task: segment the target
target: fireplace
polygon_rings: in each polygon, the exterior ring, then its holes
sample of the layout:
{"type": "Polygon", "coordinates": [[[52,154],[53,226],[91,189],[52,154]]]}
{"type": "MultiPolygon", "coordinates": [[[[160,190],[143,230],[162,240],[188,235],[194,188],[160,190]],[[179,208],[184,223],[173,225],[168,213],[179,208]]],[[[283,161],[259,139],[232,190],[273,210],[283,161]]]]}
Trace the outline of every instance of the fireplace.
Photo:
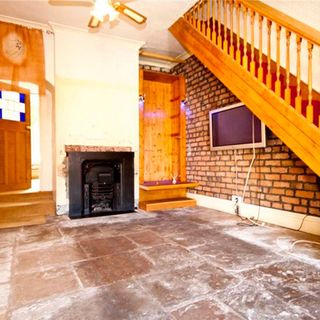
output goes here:
{"type": "Polygon", "coordinates": [[[69,185],[69,216],[72,218],[86,217],[119,213],[130,212],[134,211],[134,152],[108,152],[67,151],[68,161],[69,185]]]}

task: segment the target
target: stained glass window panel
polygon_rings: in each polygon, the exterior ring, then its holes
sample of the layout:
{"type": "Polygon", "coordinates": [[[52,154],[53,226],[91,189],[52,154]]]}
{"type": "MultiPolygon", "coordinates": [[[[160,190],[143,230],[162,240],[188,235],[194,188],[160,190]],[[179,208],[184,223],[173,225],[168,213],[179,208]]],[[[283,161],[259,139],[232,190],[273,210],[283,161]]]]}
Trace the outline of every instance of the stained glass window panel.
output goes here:
{"type": "Polygon", "coordinates": [[[25,122],[25,94],[11,91],[8,91],[0,90],[0,119],[13,121],[24,122],[25,122]]]}

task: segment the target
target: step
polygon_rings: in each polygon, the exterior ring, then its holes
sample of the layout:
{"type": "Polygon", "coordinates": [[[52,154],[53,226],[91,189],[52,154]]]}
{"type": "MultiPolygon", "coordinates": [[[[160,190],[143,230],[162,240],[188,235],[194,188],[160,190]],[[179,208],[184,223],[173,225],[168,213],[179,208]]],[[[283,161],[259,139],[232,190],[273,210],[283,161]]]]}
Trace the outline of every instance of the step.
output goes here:
{"type": "Polygon", "coordinates": [[[196,206],[196,200],[188,198],[178,198],[174,199],[167,199],[148,201],[144,201],[139,203],[139,208],[140,208],[146,211],[154,211],[158,210],[171,209],[185,207],[192,207],[196,206]]]}
{"type": "Polygon", "coordinates": [[[27,217],[21,217],[14,219],[2,219],[0,216],[0,229],[12,228],[24,226],[37,225],[46,223],[46,217],[42,215],[35,215],[37,216],[27,217]]]}
{"type": "Polygon", "coordinates": [[[0,220],[7,219],[13,221],[22,217],[26,218],[29,217],[39,216],[40,215],[44,216],[55,215],[55,204],[53,200],[37,200],[39,201],[22,202],[18,203],[10,202],[7,203],[3,202],[0,205],[0,220]]]}
{"type": "Polygon", "coordinates": [[[31,192],[29,192],[25,193],[17,191],[13,191],[15,192],[6,192],[0,193],[0,204],[2,203],[15,202],[23,202],[35,200],[53,200],[53,195],[52,191],[31,192]]]}

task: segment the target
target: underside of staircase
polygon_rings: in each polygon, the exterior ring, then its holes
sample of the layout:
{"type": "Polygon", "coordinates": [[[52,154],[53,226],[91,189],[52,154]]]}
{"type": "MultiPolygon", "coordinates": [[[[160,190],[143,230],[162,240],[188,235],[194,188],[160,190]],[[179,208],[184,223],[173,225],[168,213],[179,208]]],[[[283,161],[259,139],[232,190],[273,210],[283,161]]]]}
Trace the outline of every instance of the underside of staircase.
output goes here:
{"type": "MultiPolygon", "coordinates": [[[[246,68],[237,61],[234,54],[226,53],[227,49],[222,49],[222,45],[219,47],[206,30],[209,24],[215,28],[217,23],[209,20],[201,22],[204,32],[200,32],[186,17],[182,17],[173,24],[169,29],[176,38],[188,51],[192,53],[226,86],[262,121],[302,160],[318,175],[320,175],[320,137],[319,120],[320,102],[314,99],[314,110],[311,121],[306,116],[306,106],[309,101],[302,101],[302,109],[300,113],[291,105],[284,100],[284,86],[282,82],[281,93],[277,94],[266,85],[265,76],[264,72],[263,80],[259,80],[257,76],[257,66],[253,75],[250,71],[250,62],[246,68]]],[[[229,36],[222,37],[221,42],[229,42],[225,47],[230,48],[230,38],[234,38],[233,33],[229,31],[224,33],[223,26],[219,22],[221,33],[229,36]]],[[[259,57],[254,53],[255,58],[247,57],[247,59],[257,65],[259,57]]],[[[241,39],[241,59],[247,54],[243,49],[243,39],[241,39]]],[[[271,85],[275,86],[275,76],[271,85]]],[[[316,92],[313,97],[320,97],[316,92]]],[[[291,92],[294,92],[295,88],[291,88],[291,92]]],[[[274,66],[276,62],[272,62],[274,66]]]]}
{"type": "Polygon", "coordinates": [[[48,191],[49,192],[27,192],[23,193],[19,192],[12,192],[0,193],[0,229],[7,228],[24,226],[42,224],[46,222],[48,217],[55,215],[55,203],[53,199],[53,193],[48,191]]]}

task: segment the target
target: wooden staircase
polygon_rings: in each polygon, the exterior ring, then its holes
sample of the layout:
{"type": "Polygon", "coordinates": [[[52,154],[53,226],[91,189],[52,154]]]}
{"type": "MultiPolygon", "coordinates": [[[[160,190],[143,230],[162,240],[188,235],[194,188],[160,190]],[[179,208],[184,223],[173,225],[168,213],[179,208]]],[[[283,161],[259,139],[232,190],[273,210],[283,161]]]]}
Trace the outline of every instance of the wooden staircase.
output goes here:
{"type": "Polygon", "coordinates": [[[21,226],[42,224],[46,222],[47,217],[55,215],[55,204],[52,192],[31,192],[27,193],[15,192],[7,192],[5,193],[0,193],[0,229],[4,228],[17,227],[21,226]]]}
{"type": "Polygon", "coordinates": [[[313,69],[313,49],[320,46],[320,32],[309,27],[258,1],[236,0],[203,0],[198,2],[181,18],[172,25],[169,30],[188,51],[192,53],[212,72],[259,118],[299,157],[317,174],[320,175],[320,131],[319,127],[320,105],[320,95],[313,87],[312,80],[315,73],[313,69]],[[281,40],[285,40],[285,67],[281,66],[281,40]],[[275,43],[276,60],[272,61],[272,52],[271,47],[275,43]],[[303,60],[308,67],[305,75],[301,67],[303,60]],[[295,47],[291,46],[293,36],[295,36],[295,47]],[[306,83],[302,81],[302,74],[307,79],[306,83]],[[259,37],[254,32],[258,28],[259,37]],[[267,48],[263,48],[263,43],[267,43],[267,48]],[[290,61],[294,61],[294,67],[290,61]]]}

